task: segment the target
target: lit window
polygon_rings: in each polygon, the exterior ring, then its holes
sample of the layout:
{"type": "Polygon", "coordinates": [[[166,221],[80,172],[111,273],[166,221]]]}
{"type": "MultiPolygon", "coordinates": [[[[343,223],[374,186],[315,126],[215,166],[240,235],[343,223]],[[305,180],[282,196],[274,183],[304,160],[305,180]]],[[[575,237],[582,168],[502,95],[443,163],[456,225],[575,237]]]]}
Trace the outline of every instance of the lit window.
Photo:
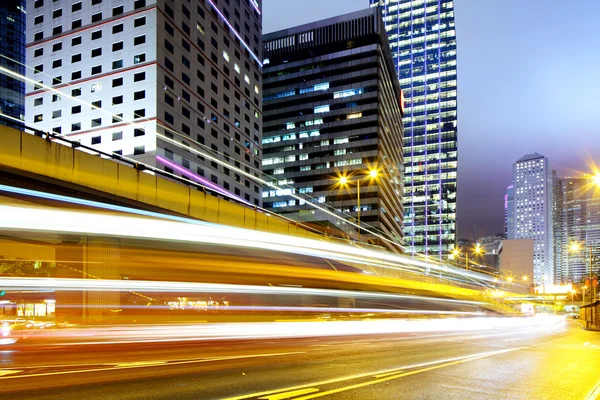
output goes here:
{"type": "Polygon", "coordinates": [[[315,107],[314,108],[314,113],[320,113],[329,112],[330,110],[330,106],[328,105],[323,105],[315,107]]]}
{"type": "Polygon", "coordinates": [[[347,115],[347,119],[352,119],[361,118],[362,116],[362,112],[355,112],[357,113],[352,113],[347,115]]]}
{"type": "Polygon", "coordinates": [[[223,57],[228,63],[230,60],[229,54],[225,51],[223,51],[223,57]]]}

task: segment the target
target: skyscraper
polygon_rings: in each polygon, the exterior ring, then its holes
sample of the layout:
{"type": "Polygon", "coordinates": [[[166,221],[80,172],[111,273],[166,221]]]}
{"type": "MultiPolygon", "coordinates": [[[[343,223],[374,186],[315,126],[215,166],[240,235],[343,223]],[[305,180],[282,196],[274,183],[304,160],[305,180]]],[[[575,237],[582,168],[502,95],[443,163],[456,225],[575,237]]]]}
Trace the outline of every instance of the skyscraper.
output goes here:
{"type": "Polygon", "coordinates": [[[514,208],[514,239],[534,239],[533,281],[535,285],[554,284],[554,233],[553,172],[547,158],[537,153],[533,153],[524,156],[513,165],[514,208]]]}
{"type": "Polygon", "coordinates": [[[190,150],[196,149],[252,174],[259,175],[261,156],[262,109],[261,88],[262,75],[261,12],[257,0],[208,0],[199,2],[143,0],[128,1],[116,0],[28,0],[27,29],[27,76],[39,83],[35,85],[28,84],[26,102],[27,122],[44,130],[53,131],[104,151],[130,157],[196,181],[224,195],[232,195],[252,204],[260,204],[260,186],[247,177],[190,150]]]}
{"type": "MultiPolygon", "coordinates": [[[[25,0],[1,0],[0,5],[0,66],[22,75],[25,73],[25,24],[26,20],[25,5],[25,0]]],[[[6,118],[0,119],[0,123],[11,126],[17,127],[21,124],[13,119],[23,120],[25,112],[24,107],[25,84],[17,78],[0,72],[0,112],[9,116],[6,118]]]]}
{"type": "MultiPolygon", "coordinates": [[[[393,241],[402,242],[402,153],[403,139],[401,94],[379,9],[369,9],[264,35],[264,147],[263,170],[275,183],[288,186],[283,190],[263,191],[264,207],[297,220],[334,224],[341,229],[343,224],[336,218],[330,220],[307,204],[292,197],[292,193],[301,193],[310,201],[331,207],[339,216],[359,218],[364,228],[368,225],[393,241]],[[340,185],[338,178],[347,179],[346,185],[340,185]]],[[[389,243],[365,232],[359,238],[384,245],[389,243]]],[[[357,237],[358,230],[354,227],[353,237],[357,237]]],[[[390,245],[391,249],[398,251],[398,246],[390,245]]]]}
{"type": "Polygon", "coordinates": [[[589,255],[585,246],[600,247],[600,197],[591,178],[563,178],[559,180],[562,197],[562,207],[560,211],[561,222],[560,263],[560,268],[557,272],[557,281],[565,282],[580,283],[584,277],[589,275],[589,255]],[[581,248],[577,251],[570,251],[569,246],[576,242],[581,248]]]}
{"type": "Polygon", "coordinates": [[[371,6],[381,8],[400,85],[404,95],[406,107],[404,117],[405,136],[404,159],[404,229],[407,248],[412,251],[440,255],[449,252],[455,244],[456,236],[457,156],[457,96],[456,37],[454,23],[454,2],[450,0],[370,0],[371,6]]]}
{"type": "Polygon", "coordinates": [[[505,205],[505,232],[504,232],[506,239],[514,239],[514,187],[511,183],[511,185],[507,187],[504,201],[505,205]]]}

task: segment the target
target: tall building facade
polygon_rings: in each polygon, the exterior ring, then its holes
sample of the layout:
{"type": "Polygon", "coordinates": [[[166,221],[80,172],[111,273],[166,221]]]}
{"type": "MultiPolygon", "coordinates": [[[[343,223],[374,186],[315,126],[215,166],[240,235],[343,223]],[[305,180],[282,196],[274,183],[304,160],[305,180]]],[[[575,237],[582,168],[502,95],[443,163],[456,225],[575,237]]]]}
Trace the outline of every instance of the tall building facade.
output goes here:
{"type": "MultiPolygon", "coordinates": [[[[357,12],[264,35],[264,147],[263,172],[280,185],[287,185],[287,189],[280,191],[265,191],[263,195],[264,207],[293,218],[307,220],[303,214],[317,220],[321,218],[305,201],[298,201],[290,196],[293,192],[307,196],[307,200],[330,207],[341,216],[358,218],[360,189],[360,222],[380,232],[391,240],[400,243],[402,239],[402,160],[403,137],[401,95],[380,12],[376,8],[357,12]],[[339,186],[339,179],[346,176],[348,186],[339,186]],[[371,180],[367,174],[373,169],[378,176],[371,180]]],[[[385,245],[372,235],[362,231],[361,237],[385,245]]],[[[391,245],[391,249],[398,250],[398,246],[391,245]]]]}
{"type": "Polygon", "coordinates": [[[457,87],[456,38],[454,16],[454,2],[450,0],[370,0],[370,6],[381,8],[393,56],[395,68],[406,103],[404,118],[405,136],[404,159],[404,223],[407,248],[414,252],[422,252],[432,255],[451,252],[456,240],[456,217],[458,152],[457,139],[457,87]]]}
{"type": "Polygon", "coordinates": [[[514,187],[511,183],[511,185],[507,187],[505,196],[504,200],[505,214],[505,230],[504,234],[506,239],[514,239],[514,187]]]}
{"type": "Polygon", "coordinates": [[[187,0],[27,0],[27,76],[37,82],[26,89],[26,122],[47,131],[53,131],[104,151],[130,157],[196,181],[227,196],[232,195],[252,204],[260,204],[260,187],[251,180],[260,172],[262,119],[261,10],[258,0],[204,0],[191,3],[187,0]],[[249,178],[188,149],[197,149],[251,174],[249,178]]]}
{"type": "MultiPolygon", "coordinates": [[[[0,2],[0,66],[22,75],[25,75],[25,25],[26,21],[25,4],[25,0],[4,0],[0,2]]],[[[0,112],[9,118],[0,119],[0,123],[11,126],[16,127],[20,126],[19,120],[23,120],[25,113],[24,109],[25,91],[25,83],[15,77],[0,72],[0,112]]]]}
{"type": "Polygon", "coordinates": [[[553,284],[555,279],[554,252],[554,209],[553,194],[554,190],[553,177],[553,172],[547,158],[537,153],[533,153],[524,156],[513,165],[514,213],[514,239],[533,239],[534,244],[533,253],[533,282],[538,286],[546,284],[553,284]]]}
{"type": "Polygon", "coordinates": [[[557,279],[564,283],[580,283],[589,273],[589,254],[586,248],[593,247],[600,247],[600,198],[592,178],[561,178],[559,184],[562,195],[562,207],[560,211],[561,222],[560,226],[561,230],[560,235],[561,239],[560,246],[560,267],[557,271],[557,279]],[[569,247],[573,242],[580,245],[579,251],[571,251],[569,247]]]}

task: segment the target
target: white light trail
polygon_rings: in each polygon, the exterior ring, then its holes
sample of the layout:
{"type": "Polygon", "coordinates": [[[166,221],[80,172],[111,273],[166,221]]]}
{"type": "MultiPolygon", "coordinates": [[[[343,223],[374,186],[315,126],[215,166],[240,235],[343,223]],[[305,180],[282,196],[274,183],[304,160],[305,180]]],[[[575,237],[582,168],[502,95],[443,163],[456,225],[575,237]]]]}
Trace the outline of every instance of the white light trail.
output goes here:
{"type": "Polygon", "coordinates": [[[442,274],[454,274],[484,281],[493,281],[491,277],[471,272],[428,263],[382,251],[378,251],[346,245],[298,237],[217,225],[209,226],[194,225],[170,221],[150,220],[136,217],[96,214],[87,212],[0,205],[0,228],[8,229],[74,233],[96,235],[105,235],[148,239],[169,240],[182,242],[237,246],[241,247],[265,249],[276,251],[314,256],[342,261],[381,266],[387,268],[402,270],[409,266],[416,266],[428,270],[435,270],[442,274]]]}

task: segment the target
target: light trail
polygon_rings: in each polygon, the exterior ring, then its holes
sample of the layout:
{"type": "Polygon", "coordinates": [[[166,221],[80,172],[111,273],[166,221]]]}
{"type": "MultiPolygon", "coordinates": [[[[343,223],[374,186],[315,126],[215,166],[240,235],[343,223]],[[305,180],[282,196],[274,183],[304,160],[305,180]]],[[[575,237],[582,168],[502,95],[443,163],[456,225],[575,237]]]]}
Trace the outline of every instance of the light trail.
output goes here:
{"type": "Polygon", "coordinates": [[[120,280],[100,280],[65,278],[22,278],[0,277],[0,286],[6,290],[42,290],[89,291],[142,291],[169,293],[227,293],[250,294],[299,295],[312,295],[319,296],[393,299],[409,299],[457,304],[474,305],[481,305],[486,303],[476,301],[460,300],[422,296],[385,293],[327,289],[322,289],[282,286],[234,285],[234,284],[200,283],[156,281],[120,280]]]}
{"type": "MultiPolygon", "coordinates": [[[[83,327],[41,330],[27,332],[27,340],[38,339],[61,340],[52,344],[70,346],[108,344],[178,342],[217,340],[251,339],[255,340],[281,338],[344,336],[430,332],[448,332],[492,331],[509,328],[528,328],[542,330],[556,329],[564,326],[566,318],[558,316],[538,316],[525,318],[503,317],[482,317],[427,319],[387,319],[352,321],[245,322],[165,325],[125,325],[105,327],[83,327]]],[[[17,344],[25,344],[27,341],[18,340],[17,344]]]]}
{"type": "Polygon", "coordinates": [[[353,262],[398,270],[415,267],[421,268],[425,271],[435,270],[442,275],[453,274],[478,280],[493,282],[492,278],[484,275],[440,265],[435,265],[395,254],[299,237],[294,237],[291,242],[290,236],[223,226],[202,226],[170,221],[148,220],[137,217],[110,215],[100,215],[87,212],[0,205],[0,229],[56,232],[111,236],[173,241],[191,243],[201,243],[251,248],[267,249],[275,251],[313,256],[347,262],[353,262]]]}

